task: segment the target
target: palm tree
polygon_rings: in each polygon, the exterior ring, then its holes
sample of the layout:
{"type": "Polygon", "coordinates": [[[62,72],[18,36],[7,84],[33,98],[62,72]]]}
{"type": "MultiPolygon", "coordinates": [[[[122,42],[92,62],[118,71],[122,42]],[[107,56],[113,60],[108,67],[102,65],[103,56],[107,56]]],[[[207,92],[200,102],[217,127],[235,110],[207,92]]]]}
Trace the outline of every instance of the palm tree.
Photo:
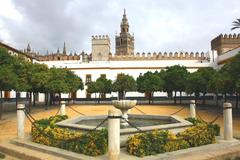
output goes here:
{"type": "Polygon", "coordinates": [[[236,18],[238,19],[232,22],[233,28],[232,26],[231,30],[239,29],[240,27],[240,18],[236,18]]]}

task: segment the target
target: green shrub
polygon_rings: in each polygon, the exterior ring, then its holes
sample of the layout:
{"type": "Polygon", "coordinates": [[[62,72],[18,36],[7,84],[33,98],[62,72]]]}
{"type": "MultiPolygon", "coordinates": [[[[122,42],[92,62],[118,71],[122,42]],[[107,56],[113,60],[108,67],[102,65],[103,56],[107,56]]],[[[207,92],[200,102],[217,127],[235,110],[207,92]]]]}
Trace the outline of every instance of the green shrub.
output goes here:
{"type": "Polygon", "coordinates": [[[213,128],[209,128],[208,125],[204,124],[198,124],[198,125],[185,129],[184,131],[177,134],[177,137],[181,138],[188,142],[188,143],[190,147],[194,147],[208,144],[215,143],[215,132],[213,128]]]}
{"type": "Polygon", "coordinates": [[[215,136],[219,136],[220,134],[220,126],[218,124],[208,123],[201,120],[197,118],[187,117],[189,118],[186,118],[184,119],[190,122],[194,124],[193,125],[203,124],[207,124],[209,128],[210,128],[214,129],[215,135],[215,136]]]}
{"type": "Polygon", "coordinates": [[[5,157],[5,155],[0,152],[0,159],[4,159],[5,157]]]}
{"type": "Polygon", "coordinates": [[[215,136],[219,136],[220,134],[220,126],[218,124],[214,124],[210,123],[209,122],[208,127],[213,129],[215,134],[215,136]]]}
{"type": "Polygon", "coordinates": [[[46,128],[50,126],[52,128],[56,127],[56,123],[66,119],[69,117],[66,115],[55,115],[57,116],[52,116],[48,118],[38,120],[33,123],[38,124],[36,125],[40,126],[44,128],[46,128]]]}
{"type": "Polygon", "coordinates": [[[175,138],[177,139],[169,139],[169,141],[167,141],[167,142],[164,146],[164,150],[165,152],[169,152],[176,151],[182,149],[186,149],[190,147],[188,142],[183,139],[182,139],[178,137],[175,138]]]}
{"type": "Polygon", "coordinates": [[[196,125],[200,123],[204,123],[204,122],[197,118],[187,117],[189,118],[186,118],[184,119],[190,122],[194,125],[196,125]]]}
{"type": "Polygon", "coordinates": [[[215,143],[215,133],[213,129],[209,127],[205,124],[198,124],[198,125],[191,127],[176,135],[175,135],[170,132],[166,130],[157,130],[143,133],[139,133],[129,137],[127,141],[127,151],[131,154],[140,157],[157,154],[160,153],[169,152],[187,148],[192,147],[208,144],[215,143]]]}
{"type": "Polygon", "coordinates": [[[105,130],[86,132],[88,133],[82,133],[65,128],[61,128],[57,127],[55,123],[65,119],[68,117],[66,116],[53,116],[55,117],[51,117],[48,119],[42,119],[38,121],[35,122],[36,128],[32,125],[32,132],[31,130],[32,139],[34,142],[46,145],[60,148],[79,153],[88,154],[86,155],[95,156],[105,154],[107,150],[107,143],[108,145],[107,138],[107,131],[105,130]]]}
{"type": "Polygon", "coordinates": [[[168,152],[177,150],[184,149],[189,147],[189,145],[185,140],[181,139],[180,139],[173,134],[166,130],[156,130],[154,131],[142,133],[139,133],[129,137],[127,143],[127,150],[130,154],[135,155],[139,157],[147,156],[148,155],[152,155],[160,153],[168,152]]]}

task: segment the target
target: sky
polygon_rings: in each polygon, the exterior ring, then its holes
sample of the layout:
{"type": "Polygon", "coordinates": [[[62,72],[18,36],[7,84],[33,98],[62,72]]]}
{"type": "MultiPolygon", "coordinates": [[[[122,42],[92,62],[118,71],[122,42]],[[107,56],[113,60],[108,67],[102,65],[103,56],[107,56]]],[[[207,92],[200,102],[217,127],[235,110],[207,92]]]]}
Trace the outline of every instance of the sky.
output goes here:
{"type": "Polygon", "coordinates": [[[115,35],[120,33],[120,24],[125,7],[130,27],[130,33],[135,35],[135,52],[165,52],[186,51],[190,52],[203,51],[205,52],[211,49],[210,43],[213,38],[221,34],[239,33],[239,30],[233,31],[230,30],[232,23],[236,18],[240,18],[240,0],[145,0],[53,0],[1,0],[0,11],[0,41],[18,49],[24,49],[29,42],[33,50],[45,54],[47,50],[50,52],[56,52],[59,47],[62,51],[64,41],[66,42],[67,52],[75,52],[79,53],[83,51],[91,54],[91,35],[109,35],[111,42],[111,52],[115,53],[115,35]]]}

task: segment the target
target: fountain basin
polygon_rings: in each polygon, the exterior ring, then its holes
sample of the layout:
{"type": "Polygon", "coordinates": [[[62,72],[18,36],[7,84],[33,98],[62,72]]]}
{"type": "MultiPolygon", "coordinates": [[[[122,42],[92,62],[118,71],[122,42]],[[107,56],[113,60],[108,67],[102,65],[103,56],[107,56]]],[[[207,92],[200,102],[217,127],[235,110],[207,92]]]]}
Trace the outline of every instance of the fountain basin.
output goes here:
{"type": "MultiPolygon", "coordinates": [[[[177,116],[157,115],[148,115],[128,114],[129,121],[143,131],[149,131],[157,129],[164,129],[168,130],[173,129],[183,129],[192,125],[193,124],[177,116]]],[[[60,127],[64,127],[76,130],[84,131],[88,131],[93,129],[104,119],[108,117],[105,115],[99,115],[97,116],[79,116],[59,122],[56,124],[60,127]]],[[[125,135],[137,133],[139,132],[137,129],[131,126],[121,126],[120,133],[121,135],[125,135]]],[[[100,130],[104,128],[107,128],[107,121],[101,126],[96,130],[100,130]]]]}
{"type": "Polygon", "coordinates": [[[113,100],[112,102],[115,108],[122,110],[128,110],[134,107],[135,105],[136,107],[137,101],[135,100],[113,100]]]}
{"type": "Polygon", "coordinates": [[[113,100],[112,102],[114,107],[120,110],[121,110],[122,114],[122,117],[126,120],[121,119],[121,126],[126,126],[130,125],[125,121],[128,121],[128,110],[134,107],[137,103],[137,101],[135,100],[113,100]]]}

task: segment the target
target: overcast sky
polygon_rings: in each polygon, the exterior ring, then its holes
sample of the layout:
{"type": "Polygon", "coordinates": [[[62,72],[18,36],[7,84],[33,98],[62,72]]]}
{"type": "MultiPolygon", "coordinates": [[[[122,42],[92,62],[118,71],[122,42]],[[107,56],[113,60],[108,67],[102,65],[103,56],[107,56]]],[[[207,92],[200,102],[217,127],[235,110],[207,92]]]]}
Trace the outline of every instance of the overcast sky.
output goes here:
{"type": "Polygon", "coordinates": [[[120,30],[120,24],[124,8],[126,8],[128,18],[130,26],[130,33],[134,33],[135,37],[135,52],[194,51],[206,51],[210,50],[210,40],[221,33],[234,33],[230,31],[232,21],[240,17],[240,0],[145,0],[53,0],[1,0],[0,9],[0,41],[19,49],[26,48],[28,42],[35,51],[45,54],[47,49],[50,52],[56,52],[58,46],[62,51],[63,42],[66,42],[68,52],[75,51],[78,53],[82,51],[91,52],[91,35],[109,34],[111,41],[111,51],[115,53],[115,36],[120,30]]]}

